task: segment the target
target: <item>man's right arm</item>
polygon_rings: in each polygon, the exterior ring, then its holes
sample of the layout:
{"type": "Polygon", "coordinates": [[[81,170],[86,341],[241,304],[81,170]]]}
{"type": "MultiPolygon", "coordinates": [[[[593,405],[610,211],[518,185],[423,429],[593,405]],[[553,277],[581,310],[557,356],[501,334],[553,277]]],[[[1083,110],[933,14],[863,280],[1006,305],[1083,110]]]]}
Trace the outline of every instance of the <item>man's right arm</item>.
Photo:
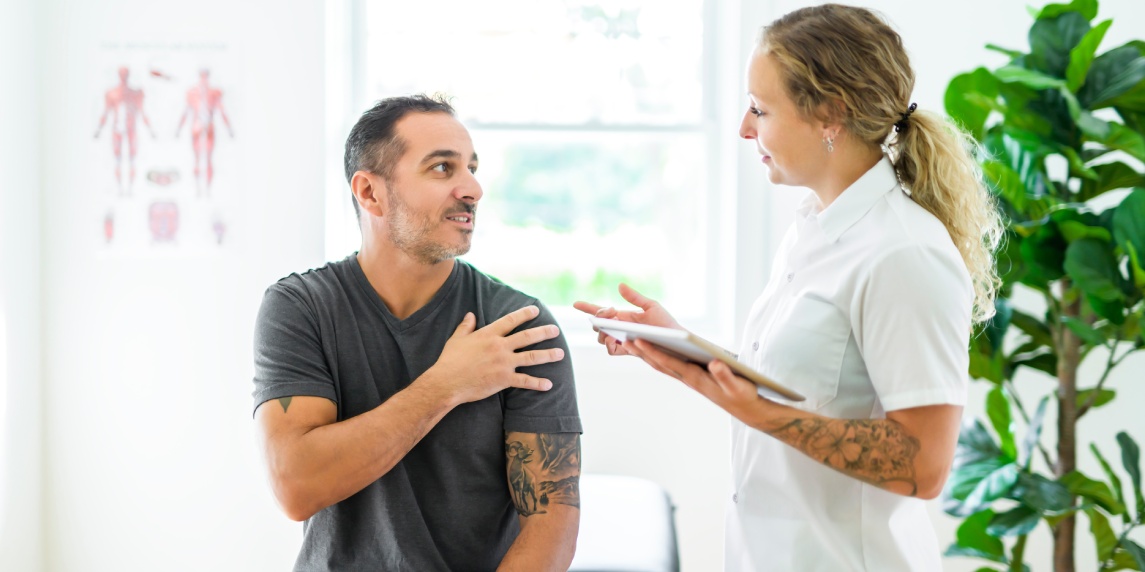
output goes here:
{"type": "Polygon", "coordinates": [[[447,396],[436,390],[433,383],[414,383],[373,410],[340,422],[336,422],[336,404],[324,398],[307,396],[284,397],[265,402],[255,411],[274,494],[287,516],[296,521],[305,520],[324,508],[348,498],[385,474],[412,449],[454,405],[447,396]]]}
{"type": "Polygon", "coordinates": [[[515,351],[560,334],[554,325],[509,333],[538,314],[532,305],[509,314],[475,332],[475,318],[468,314],[447,343],[437,363],[407,387],[369,412],[338,422],[335,404],[326,398],[306,396],[282,397],[263,402],[255,412],[274,494],[288,517],[301,522],[323,509],[347,498],[388,473],[454,406],[482,399],[508,387],[548,390],[552,382],[516,372],[516,368],[564,359],[560,349],[515,351]]]}

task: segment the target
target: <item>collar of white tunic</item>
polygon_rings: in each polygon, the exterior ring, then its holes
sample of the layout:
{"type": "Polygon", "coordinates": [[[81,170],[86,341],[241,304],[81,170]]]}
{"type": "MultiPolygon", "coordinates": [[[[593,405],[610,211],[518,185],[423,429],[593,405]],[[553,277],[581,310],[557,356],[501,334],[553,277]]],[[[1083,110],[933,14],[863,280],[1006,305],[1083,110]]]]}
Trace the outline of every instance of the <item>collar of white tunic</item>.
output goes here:
{"type": "Polygon", "coordinates": [[[885,155],[881,160],[847,188],[825,209],[821,209],[821,204],[814,192],[808,192],[795,211],[798,217],[810,222],[817,222],[825,237],[830,242],[836,242],[843,233],[858,221],[887,193],[899,187],[899,183],[893,165],[885,155]]]}

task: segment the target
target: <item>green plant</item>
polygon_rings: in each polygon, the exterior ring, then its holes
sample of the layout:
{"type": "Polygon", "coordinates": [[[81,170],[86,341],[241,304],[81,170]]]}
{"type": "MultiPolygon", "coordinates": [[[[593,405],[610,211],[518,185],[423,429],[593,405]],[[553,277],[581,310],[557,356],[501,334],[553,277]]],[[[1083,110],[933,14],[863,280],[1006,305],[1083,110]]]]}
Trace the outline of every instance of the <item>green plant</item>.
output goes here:
{"type": "Polygon", "coordinates": [[[1145,42],[1133,41],[1098,55],[1097,50],[1112,20],[1093,24],[1098,8],[1096,0],[1077,0],[1033,10],[1028,53],[988,45],[988,49],[1007,55],[1009,63],[995,70],[980,68],[953,78],[945,95],[946,111],[982,144],[981,166],[1007,220],[1007,239],[997,258],[1003,286],[996,303],[997,314],[970,343],[971,375],[994,385],[985,402],[990,428],[977,419],[963,429],[944,497],[944,510],[964,519],[947,554],[978,557],[1018,570],[1028,569],[1022,558],[1028,535],[1044,520],[1054,537],[1054,567],[1057,572],[1073,572],[1076,513],[1084,513],[1097,544],[1098,570],[1145,570],[1145,550],[1127,535],[1144,521],[1138,446],[1126,432],[1116,434],[1128,487],[1095,445],[1088,446],[1105,473],[1098,478],[1077,471],[1078,420],[1114,400],[1116,391],[1105,386],[1110,374],[1129,354],[1145,347],[1145,173],[1145,42]],[[1053,377],[1057,385],[1031,410],[1017,393],[1013,377],[1025,367],[1053,377]],[[1091,354],[1105,363],[1101,378],[1080,383],[1077,366],[1091,354]],[[1057,442],[1047,449],[1039,438],[1049,410],[1056,412],[1057,442]],[[1023,299],[1044,299],[1045,311],[1019,308],[1012,300],[1019,289],[1023,299]],[[1024,436],[1014,434],[1015,411],[1027,423],[1024,436]]]}

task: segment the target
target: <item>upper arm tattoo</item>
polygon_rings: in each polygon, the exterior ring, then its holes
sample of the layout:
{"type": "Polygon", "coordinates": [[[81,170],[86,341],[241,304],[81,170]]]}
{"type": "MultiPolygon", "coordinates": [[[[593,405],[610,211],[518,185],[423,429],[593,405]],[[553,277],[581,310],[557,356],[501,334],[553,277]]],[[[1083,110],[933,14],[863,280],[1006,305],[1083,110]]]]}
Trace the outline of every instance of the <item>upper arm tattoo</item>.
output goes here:
{"type": "Polygon", "coordinates": [[[519,433],[506,433],[507,474],[510,492],[516,511],[522,516],[545,513],[547,507],[554,503],[579,507],[580,443],[579,434],[573,433],[539,434],[519,433]]]}
{"type": "Polygon", "coordinates": [[[287,412],[292,400],[292,396],[286,396],[288,397],[277,398],[282,407],[285,414],[287,412]]]}
{"type": "Polygon", "coordinates": [[[895,483],[902,483],[909,487],[909,497],[918,493],[914,462],[920,450],[920,441],[907,433],[896,421],[885,419],[861,420],[799,418],[788,421],[771,434],[829,466],[844,473],[881,487],[895,483]]]}

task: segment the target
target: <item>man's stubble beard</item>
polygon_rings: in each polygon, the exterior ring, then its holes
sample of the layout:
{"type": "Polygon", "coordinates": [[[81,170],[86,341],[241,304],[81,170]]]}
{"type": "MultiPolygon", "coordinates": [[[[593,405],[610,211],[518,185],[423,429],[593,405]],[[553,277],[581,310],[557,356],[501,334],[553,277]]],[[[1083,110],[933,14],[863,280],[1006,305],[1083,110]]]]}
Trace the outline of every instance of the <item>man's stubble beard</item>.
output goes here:
{"type": "MultiPolygon", "coordinates": [[[[389,239],[402,251],[422,264],[433,265],[469,252],[472,234],[467,232],[466,239],[462,245],[455,246],[434,242],[429,236],[441,223],[440,219],[437,223],[428,216],[417,217],[400,198],[390,183],[386,188],[390,206],[387,225],[389,239]]],[[[466,205],[468,212],[472,213],[476,210],[466,205]]]]}

